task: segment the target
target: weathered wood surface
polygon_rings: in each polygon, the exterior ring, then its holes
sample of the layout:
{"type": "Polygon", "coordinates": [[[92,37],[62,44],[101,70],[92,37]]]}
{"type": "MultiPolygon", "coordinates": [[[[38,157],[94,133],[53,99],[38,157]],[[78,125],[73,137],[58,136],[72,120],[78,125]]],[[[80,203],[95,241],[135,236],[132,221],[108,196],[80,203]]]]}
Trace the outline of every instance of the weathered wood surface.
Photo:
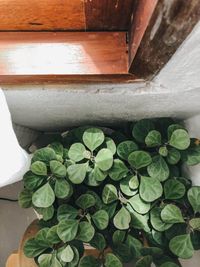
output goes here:
{"type": "Polygon", "coordinates": [[[163,66],[165,65],[192,30],[195,25],[200,19],[200,0],[159,0],[146,31],[138,50],[136,55],[130,67],[130,72],[135,74],[136,76],[144,78],[150,78],[158,73],[163,66]]]}
{"type": "Polygon", "coordinates": [[[127,50],[126,37],[124,32],[97,32],[99,33],[87,32],[68,32],[64,33],[60,32],[56,33],[44,32],[27,32],[25,33],[0,33],[0,82],[3,82],[4,79],[25,77],[28,76],[32,80],[39,78],[45,78],[50,79],[57,77],[63,79],[63,76],[84,75],[114,75],[127,74],[128,67],[127,50]]]}

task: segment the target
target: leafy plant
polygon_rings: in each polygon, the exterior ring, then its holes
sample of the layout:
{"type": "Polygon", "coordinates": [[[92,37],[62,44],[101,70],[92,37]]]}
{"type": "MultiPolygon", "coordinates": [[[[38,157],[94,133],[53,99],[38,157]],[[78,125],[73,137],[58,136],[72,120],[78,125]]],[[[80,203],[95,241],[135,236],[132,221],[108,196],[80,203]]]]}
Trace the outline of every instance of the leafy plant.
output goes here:
{"type": "Polygon", "coordinates": [[[165,118],[166,119],[142,120],[137,122],[126,131],[114,131],[108,136],[100,128],[82,127],[67,132],[62,138],[62,142],[55,142],[46,147],[39,149],[34,153],[30,169],[24,176],[24,188],[19,197],[19,204],[24,208],[33,207],[42,217],[39,222],[40,229],[37,234],[26,242],[24,249],[26,257],[34,258],[39,267],[101,267],[122,267],[123,263],[134,261],[136,267],[148,267],[153,263],[158,267],[173,267],[180,266],[179,258],[187,259],[192,257],[195,249],[200,249],[200,187],[192,185],[190,180],[182,174],[182,164],[194,165],[200,163],[200,148],[198,139],[190,139],[187,131],[184,126],[165,118]],[[88,255],[84,247],[85,243],[98,250],[98,257],[88,255]]]}

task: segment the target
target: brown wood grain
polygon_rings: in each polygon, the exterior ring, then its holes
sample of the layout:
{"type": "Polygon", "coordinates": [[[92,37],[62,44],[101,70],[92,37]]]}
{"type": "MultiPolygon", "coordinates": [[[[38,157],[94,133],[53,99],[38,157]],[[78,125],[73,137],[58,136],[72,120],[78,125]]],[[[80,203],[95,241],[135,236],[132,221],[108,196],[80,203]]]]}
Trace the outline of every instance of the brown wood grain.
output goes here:
{"type": "Polygon", "coordinates": [[[155,10],[152,16],[135,58],[132,63],[130,67],[130,72],[135,74],[136,76],[144,78],[150,78],[158,73],[163,66],[165,65],[192,30],[195,25],[200,19],[200,0],[173,0],[169,1],[163,0],[159,0],[155,10]]]}
{"type": "Polygon", "coordinates": [[[129,65],[131,66],[132,63],[137,51],[143,37],[155,8],[157,4],[158,0],[138,0],[135,4],[135,6],[132,20],[132,24],[129,30],[129,65]]]}
{"type": "Polygon", "coordinates": [[[89,30],[127,30],[129,26],[131,19],[131,17],[135,0],[85,0],[85,4],[86,24],[86,28],[89,30]]]}
{"type": "Polygon", "coordinates": [[[48,30],[81,30],[85,29],[85,20],[84,5],[83,0],[0,0],[0,30],[27,30],[31,31],[48,30]]]}
{"type": "Polygon", "coordinates": [[[28,32],[22,33],[11,32],[7,33],[0,33],[0,83],[5,79],[13,78],[28,77],[32,80],[42,77],[51,80],[51,78],[60,77],[88,75],[111,75],[128,74],[128,62],[125,32],[100,32],[96,33],[76,32],[60,32],[56,33],[46,32],[28,32]]]}

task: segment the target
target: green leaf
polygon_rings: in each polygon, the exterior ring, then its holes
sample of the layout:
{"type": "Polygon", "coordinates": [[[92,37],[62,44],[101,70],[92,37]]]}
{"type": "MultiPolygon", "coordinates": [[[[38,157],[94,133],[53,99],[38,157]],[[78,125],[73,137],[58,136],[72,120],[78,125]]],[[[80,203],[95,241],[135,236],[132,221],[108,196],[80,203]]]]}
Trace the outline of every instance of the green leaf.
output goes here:
{"type": "Polygon", "coordinates": [[[136,263],[135,267],[151,267],[151,265],[153,261],[153,260],[152,256],[148,255],[146,256],[145,256],[139,259],[136,263]]]}
{"type": "Polygon", "coordinates": [[[147,147],[156,147],[161,145],[161,136],[160,132],[157,131],[157,130],[153,130],[149,132],[145,139],[145,144],[146,142],[147,147]]]}
{"type": "Polygon", "coordinates": [[[142,176],[141,179],[139,190],[140,197],[145,201],[148,202],[152,202],[156,200],[157,199],[162,196],[163,190],[162,186],[158,179],[154,178],[155,177],[150,177],[142,176]]]}
{"type": "Polygon", "coordinates": [[[95,256],[83,256],[85,257],[81,258],[79,265],[79,267],[99,267],[101,266],[98,260],[93,257],[95,256]]]}
{"type": "Polygon", "coordinates": [[[95,205],[96,201],[93,195],[89,194],[84,194],[80,196],[76,201],[76,205],[83,209],[84,210],[85,210],[95,205]]]}
{"type": "Polygon", "coordinates": [[[43,176],[47,175],[47,167],[45,163],[40,161],[35,161],[37,162],[32,163],[31,168],[30,168],[33,173],[37,175],[43,176]]]}
{"type": "Polygon", "coordinates": [[[189,148],[186,152],[186,157],[185,162],[186,160],[187,165],[191,166],[196,165],[200,163],[200,146],[197,146],[193,148],[189,148]]]}
{"type": "Polygon", "coordinates": [[[72,246],[73,252],[74,252],[74,256],[73,260],[69,263],[68,262],[67,267],[77,267],[79,260],[80,257],[78,249],[76,247],[72,246]]]}
{"type": "Polygon", "coordinates": [[[36,151],[33,156],[32,161],[33,162],[37,161],[41,161],[47,163],[49,163],[51,160],[55,160],[56,159],[56,155],[55,151],[52,148],[46,147],[44,148],[43,148],[36,150],[36,151]]]}
{"type": "Polygon", "coordinates": [[[49,220],[53,217],[54,213],[54,209],[53,205],[47,208],[38,208],[34,207],[34,210],[35,208],[37,212],[42,215],[44,221],[48,221],[49,220]]]}
{"type": "Polygon", "coordinates": [[[172,226],[172,224],[163,222],[161,218],[161,213],[162,209],[158,207],[156,207],[152,209],[150,213],[150,218],[151,224],[155,230],[159,231],[160,232],[166,231],[168,229],[172,226]]]}
{"type": "Polygon", "coordinates": [[[52,262],[51,267],[62,267],[61,263],[60,262],[57,258],[55,254],[54,253],[52,260],[52,262]]]}
{"type": "Polygon", "coordinates": [[[71,191],[72,189],[70,185],[66,180],[62,179],[56,179],[55,187],[54,191],[55,189],[55,194],[57,198],[59,198],[63,199],[70,196],[71,195],[71,191]]]}
{"type": "Polygon", "coordinates": [[[126,246],[127,244],[130,249],[133,256],[134,255],[135,258],[139,258],[141,255],[140,251],[142,247],[142,245],[141,241],[132,236],[133,235],[128,234],[127,237],[126,242],[125,240],[126,246]]]}
{"type": "Polygon", "coordinates": [[[152,162],[147,168],[148,174],[152,177],[156,178],[161,182],[166,180],[169,176],[169,170],[168,166],[163,158],[159,155],[153,157],[152,162]]]}
{"type": "Polygon", "coordinates": [[[129,170],[128,169],[124,163],[124,162],[118,159],[115,159],[112,167],[109,171],[109,175],[111,179],[115,181],[119,181],[120,180],[126,176],[129,170]]]}
{"type": "Polygon", "coordinates": [[[128,203],[126,207],[129,211],[131,215],[131,226],[135,228],[136,229],[141,229],[145,231],[145,232],[149,232],[150,230],[148,223],[149,219],[149,215],[148,213],[144,215],[136,213],[130,204],[128,203]]]}
{"type": "Polygon", "coordinates": [[[194,251],[190,236],[189,234],[185,234],[183,235],[177,236],[173,238],[172,239],[169,244],[169,247],[172,253],[173,253],[177,256],[183,259],[188,259],[193,257],[194,251]]]}
{"type": "Polygon", "coordinates": [[[88,167],[88,163],[83,163],[81,164],[77,164],[71,165],[67,168],[67,172],[69,176],[70,181],[74,184],[81,184],[84,180],[85,179],[88,167]]]}
{"type": "Polygon", "coordinates": [[[103,235],[99,233],[95,233],[95,234],[91,241],[90,240],[90,245],[95,248],[99,250],[99,251],[103,251],[106,247],[106,241],[103,235]]]}
{"type": "Polygon", "coordinates": [[[142,143],[144,143],[146,137],[148,133],[152,130],[154,130],[154,125],[152,121],[147,119],[145,119],[138,121],[134,126],[132,132],[133,137],[139,142],[142,143]]]}
{"type": "Polygon", "coordinates": [[[47,267],[51,266],[52,254],[43,254],[41,255],[40,255],[38,259],[39,267],[47,267]]]}
{"type": "Polygon", "coordinates": [[[68,263],[72,261],[74,257],[74,252],[70,245],[67,245],[66,248],[63,249],[61,253],[60,257],[63,262],[68,263]]]}
{"type": "Polygon", "coordinates": [[[72,144],[68,152],[68,154],[69,158],[75,162],[78,162],[84,159],[85,157],[86,150],[85,146],[81,143],[76,143],[72,144]]]}
{"type": "Polygon", "coordinates": [[[96,165],[92,171],[91,171],[90,175],[92,175],[96,181],[100,182],[104,180],[107,176],[107,172],[105,172],[101,170],[100,170],[96,165]]]}
{"type": "Polygon", "coordinates": [[[169,261],[164,263],[159,267],[178,267],[180,266],[172,262],[170,262],[169,261]]]}
{"type": "Polygon", "coordinates": [[[86,130],[83,135],[83,141],[86,146],[92,151],[93,151],[97,148],[103,143],[105,138],[104,135],[103,131],[97,128],[90,128],[86,130]]]}
{"type": "Polygon", "coordinates": [[[66,168],[61,162],[54,160],[52,161],[50,161],[50,168],[52,173],[57,177],[63,178],[66,177],[67,172],[66,168]]]}
{"type": "Polygon", "coordinates": [[[112,152],[108,149],[103,148],[103,149],[100,150],[97,154],[95,158],[95,162],[98,167],[103,171],[107,171],[108,170],[112,167],[113,161],[113,156],[112,152]]]}
{"type": "Polygon", "coordinates": [[[35,206],[41,208],[45,208],[49,207],[54,203],[55,199],[55,195],[53,190],[49,184],[50,183],[47,183],[44,185],[35,192],[34,193],[32,197],[32,201],[35,206]]]}
{"type": "Polygon", "coordinates": [[[54,225],[56,226],[52,226],[48,231],[46,236],[47,242],[49,242],[51,244],[57,244],[61,242],[61,240],[58,235],[57,232],[58,225],[54,225]]]}
{"type": "Polygon", "coordinates": [[[200,218],[194,218],[189,221],[189,225],[194,229],[192,230],[196,230],[200,231],[200,218]]]}
{"type": "Polygon", "coordinates": [[[77,237],[76,237],[77,239],[87,243],[92,240],[93,236],[94,238],[95,231],[94,227],[88,222],[84,221],[79,223],[79,228],[77,237]]]}
{"type": "Polygon", "coordinates": [[[67,242],[74,240],[77,234],[78,228],[78,220],[70,219],[65,219],[67,220],[63,220],[58,224],[57,233],[59,237],[62,241],[66,243],[67,242]]]}
{"type": "Polygon", "coordinates": [[[50,247],[50,245],[47,239],[47,234],[49,229],[50,228],[46,227],[38,231],[35,237],[36,242],[39,244],[40,244],[41,247],[48,248],[50,247]]]}
{"type": "Polygon", "coordinates": [[[147,203],[142,200],[139,195],[140,194],[138,194],[134,196],[128,200],[128,201],[135,211],[141,214],[145,214],[149,211],[151,207],[150,203],[147,203]]]}
{"type": "Polygon", "coordinates": [[[122,207],[115,216],[113,220],[113,222],[116,228],[120,230],[125,230],[129,228],[129,226],[131,219],[130,213],[128,211],[125,207],[122,207]]]}
{"type": "Polygon", "coordinates": [[[159,154],[164,157],[167,157],[168,153],[168,150],[166,146],[163,146],[159,148],[159,154]]]}
{"type": "Polygon", "coordinates": [[[188,131],[186,131],[182,129],[178,129],[173,132],[169,141],[169,143],[171,146],[176,148],[180,150],[184,150],[188,148],[190,144],[190,138],[187,132],[188,131]]]}
{"type": "Polygon", "coordinates": [[[137,176],[132,176],[130,180],[129,181],[129,186],[131,190],[136,190],[139,186],[139,181],[137,176]]]}
{"type": "Polygon", "coordinates": [[[184,127],[182,125],[178,124],[172,124],[168,127],[167,131],[168,135],[167,133],[168,139],[169,141],[171,137],[173,132],[176,130],[180,129],[184,129],[184,127]]]}
{"type": "Polygon", "coordinates": [[[116,147],[115,143],[110,137],[106,137],[105,139],[105,143],[106,147],[107,148],[111,151],[113,155],[116,153],[116,147]]]}
{"type": "Polygon", "coordinates": [[[106,253],[105,260],[105,264],[104,262],[105,267],[114,267],[112,266],[119,267],[123,267],[122,262],[118,259],[120,258],[116,257],[113,253],[108,253],[107,255],[106,253]]]}
{"type": "Polygon", "coordinates": [[[24,175],[23,180],[23,182],[26,189],[30,190],[34,190],[38,188],[44,181],[46,178],[46,176],[42,177],[43,176],[38,176],[30,171],[29,171],[24,175]]]}
{"type": "Polygon", "coordinates": [[[166,223],[172,223],[172,224],[176,223],[180,223],[184,222],[184,221],[181,211],[178,207],[173,204],[167,204],[163,209],[161,212],[161,219],[166,223]]]}
{"type": "Polygon", "coordinates": [[[109,221],[109,217],[108,213],[104,210],[100,210],[98,211],[94,214],[92,215],[92,219],[94,223],[99,230],[103,230],[107,228],[109,221]]]}
{"type": "Polygon", "coordinates": [[[119,244],[124,242],[126,234],[126,231],[116,230],[113,235],[112,238],[113,244],[116,246],[119,244]]]}
{"type": "Polygon", "coordinates": [[[155,258],[158,258],[162,256],[163,254],[163,250],[161,248],[155,247],[143,247],[142,249],[141,247],[141,251],[140,249],[142,255],[145,256],[150,255],[155,258]]]}
{"type": "Polygon", "coordinates": [[[32,205],[32,193],[28,190],[27,189],[23,189],[23,190],[19,195],[19,197],[18,201],[21,208],[30,208],[32,205]]]}
{"type": "Polygon", "coordinates": [[[115,202],[114,203],[108,204],[104,204],[103,207],[104,210],[107,211],[108,214],[110,219],[113,218],[114,215],[117,207],[117,204],[119,203],[115,202]]]}
{"type": "Polygon", "coordinates": [[[172,165],[173,165],[177,164],[180,160],[181,159],[181,155],[179,151],[177,149],[173,148],[169,148],[167,158],[167,162],[172,165]]]}
{"type": "Polygon", "coordinates": [[[198,212],[200,212],[200,186],[194,186],[188,190],[187,196],[190,203],[195,213],[198,212]]]}
{"type": "Polygon", "coordinates": [[[128,160],[128,156],[133,152],[137,150],[138,150],[138,146],[135,142],[131,141],[124,141],[120,143],[117,147],[117,153],[119,156],[120,157],[125,160],[128,160]]]}
{"type": "Polygon", "coordinates": [[[165,198],[168,199],[178,199],[182,198],[185,194],[186,190],[184,185],[180,182],[178,180],[172,179],[170,179],[166,181],[164,185],[164,190],[165,198]]]}
{"type": "Polygon", "coordinates": [[[120,188],[123,194],[125,194],[127,196],[133,196],[137,194],[138,190],[136,189],[137,190],[132,190],[130,187],[130,183],[131,179],[135,176],[129,176],[126,178],[121,180],[120,183],[120,188]]]}
{"type": "Polygon", "coordinates": [[[111,184],[106,184],[103,190],[102,195],[102,199],[105,204],[109,204],[117,200],[118,198],[117,190],[115,186],[111,184]]]}
{"type": "Polygon", "coordinates": [[[150,154],[144,151],[135,151],[133,152],[129,155],[128,160],[129,163],[133,168],[138,169],[148,166],[150,163],[151,165],[152,160],[150,154]]]}
{"type": "Polygon", "coordinates": [[[66,219],[75,219],[78,215],[79,214],[77,209],[76,209],[72,206],[68,204],[63,204],[59,206],[57,210],[57,217],[58,221],[59,221],[66,219]]]}
{"type": "Polygon", "coordinates": [[[50,144],[49,147],[53,149],[55,151],[56,155],[58,155],[62,157],[63,157],[64,150],[63,145],[59,142],[54,142],[50,144]]]}
{"type": "Polygon", "coordinates": [[[25,242],[24,249],[24,253],[26,257],[31,258],[37,257],[39,255],[47,249],[45,248],[40,246],[40,244],[34,239],[36,238],[32,238],[30,239],[25,242]]]}

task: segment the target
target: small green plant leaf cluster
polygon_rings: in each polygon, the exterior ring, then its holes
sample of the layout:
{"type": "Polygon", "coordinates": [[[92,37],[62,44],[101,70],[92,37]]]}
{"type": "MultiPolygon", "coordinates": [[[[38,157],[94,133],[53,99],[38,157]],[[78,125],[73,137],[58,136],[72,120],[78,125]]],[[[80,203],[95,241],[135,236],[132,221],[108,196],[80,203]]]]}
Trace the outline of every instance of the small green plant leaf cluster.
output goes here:
{"type": "Polygon", "coordinates": [[[91,127],[82,127],[69,131],[63,135],[61,141],[56,141],[46,147],[37,150],[33,155],[30,170],[23,176],[24,188],[19,197],[19,203],[21,207],[26,208],[33,207],[41,217],[39,223],[40,229],[37,234],[26,242],[24,249],[26,257],[34,258],[39,267],[122,267],[124,263],[133,261],[136,267],[150,267],[153,262],[158,267],[173,267],[180,266],[179,258],[188,259],[192,257],[195,250],[200,249],[200,187],[193,186],[189,178],[184,176],[182,169],[182,164],[194,165],[200,163],[200,148],[198,139],[191,139],[183,125],[178,124],[171,119],[163,118],[164,119],[143,120],[136,122],[125,130],[111,131],[111,135],[106,135],[102,129],[91,127]],[[98,258],[87,254],[84,244],[88,244],[98,251],[98,258]]]}

